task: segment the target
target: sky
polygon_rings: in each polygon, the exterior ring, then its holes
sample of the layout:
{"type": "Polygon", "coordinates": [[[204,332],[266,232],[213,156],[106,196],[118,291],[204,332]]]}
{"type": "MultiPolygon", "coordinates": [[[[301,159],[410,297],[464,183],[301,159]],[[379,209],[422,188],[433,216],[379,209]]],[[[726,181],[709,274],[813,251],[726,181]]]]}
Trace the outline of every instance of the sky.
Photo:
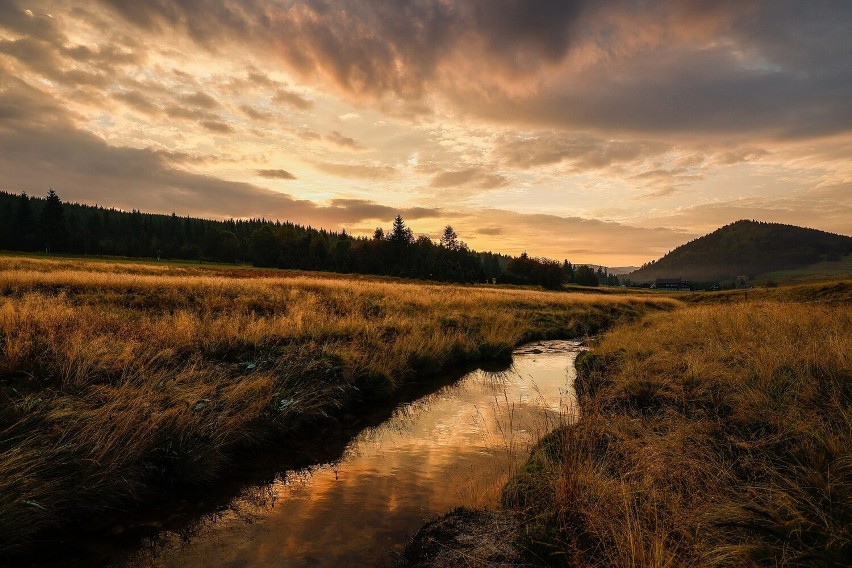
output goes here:
{"type": "Polygon", "coordinates": [[[64,201],[219,219],[264,217],[367,236],[400,213],[414,232],[436,238],[447,223],[473,248],[615,266],[641,265],[694,238],[740,218],[789,223],[850,235],[852,227],[852,1],[801,0],[149,0],[52,1],[0,0],[0,190],[42,195],[53,187],[64,201]]]}

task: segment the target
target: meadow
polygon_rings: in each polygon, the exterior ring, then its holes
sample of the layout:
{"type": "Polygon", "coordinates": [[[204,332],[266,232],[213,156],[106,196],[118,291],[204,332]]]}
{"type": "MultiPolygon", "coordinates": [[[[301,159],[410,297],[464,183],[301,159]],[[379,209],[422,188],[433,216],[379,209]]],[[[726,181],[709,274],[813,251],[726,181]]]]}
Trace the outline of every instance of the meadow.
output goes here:
{"type": "Polygon", "coordinates": [[[520,543],[539,561],[556,566],[621,566],[644,567],[693,566],[848,566],[852,557],[852,300],[849,281],[748,293],[749,301],[741,291],[701,297],[702,302],[671,313],[657,313],[610,331],[577,361],[577,384],[583,416],[576,424],[560,428],[542,440],[521,473],[504,489],[504,505],[523,512],[526,528],[520,543]]]}
{"type": "Polygon", "coordinates": [[[561,293],[519,288],[449,285],[324,274],[119,261],[38,258],[0,255],[0,556],[23,552],[42,529],[67,527],[104,510],[121,510],[183,486],[209,483],[221,476],[239,450],[263,451],[263,444],[276,436],[301,431],[388,398],[405,385],[463,364],[492,359],[508,360],[515,345],[534,339],[586,336],[651,313],[676,309],[678,301],[657,295],[561,293]]]}

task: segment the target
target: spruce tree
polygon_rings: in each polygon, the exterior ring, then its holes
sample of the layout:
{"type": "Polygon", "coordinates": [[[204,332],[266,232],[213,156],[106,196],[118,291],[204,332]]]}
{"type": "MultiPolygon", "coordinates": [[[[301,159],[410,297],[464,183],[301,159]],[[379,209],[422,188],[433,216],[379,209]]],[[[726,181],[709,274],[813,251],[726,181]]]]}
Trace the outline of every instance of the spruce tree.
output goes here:
{"type": "Polygon", "coordinates": [[[447,225],[444,229],[443,233],[440,239],[440,245],[449,250],[458,250],[459,246],[458,236],[451,225],[447,225]]]}
{"type": "Polygon", "coordinates": [[[54,190],[51,188],[46,195],[45,202],[40,213],[40,236],[47,252],[58,252],[62,249],[68,233],[63,207],[61,200],[54,190]]]}
{"type": "Polygon", "coordinates": [[[400,214],[396,216],[389,239],[389,240],[395,243],[402,244],[412,244],[414,240],[413,232],[406,225],[400,214]]]}

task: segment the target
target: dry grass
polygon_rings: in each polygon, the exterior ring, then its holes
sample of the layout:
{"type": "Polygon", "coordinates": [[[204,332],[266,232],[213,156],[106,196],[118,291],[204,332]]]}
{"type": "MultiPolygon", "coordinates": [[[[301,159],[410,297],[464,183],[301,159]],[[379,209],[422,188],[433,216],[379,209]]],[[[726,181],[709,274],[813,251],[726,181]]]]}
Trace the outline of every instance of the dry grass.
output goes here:
{"type": "Polygon", "coordinates": [[[218,476],[234,451],[334,414],[343,404],[355,409],[363,400],[387,398],[403,383],[455,364],[487,358],[507,358],[515,344],[535,338],[581,336],[658,309],[673,309],[678,303],[665,298],[551,293],[527,290],[406,283],[264,271],[207,269],[98,261],[33,259],[0,256],[0,555],[22,548],[42,527],[68,524],[97,510],[124,505],[180,483],[203,483],[218,476]]]}
{"type": "Polygon", "coordinates": [[[549,564],[577,566],[848,566],[852,557],[852,311],[847,304],[751,302],[728,305],[690,307],[672,314],[656,314],[607,334],[593,351],[578,359],[578,383],[584,415],[577,425],[560,429],[543,441],[521,475],[506,489],[505,502],[530,514],[526,546],[549,564]]]}

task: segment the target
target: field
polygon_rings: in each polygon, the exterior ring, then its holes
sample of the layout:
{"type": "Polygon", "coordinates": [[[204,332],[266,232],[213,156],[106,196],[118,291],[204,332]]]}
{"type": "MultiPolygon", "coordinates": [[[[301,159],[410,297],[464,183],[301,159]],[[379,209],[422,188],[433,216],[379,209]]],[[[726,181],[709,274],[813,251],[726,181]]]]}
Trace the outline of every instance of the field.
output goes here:
{"type": "Polygon", "coordinates": [[[784,270],[771,272],[756,276],[753,282],[759,286],[763,285],[767,282],[794,284],[830,280],[847,277],[852,273],[852,256],[848,255],[832,261],[824,261],[793,270],[784,270]]]}
{"type": "Polygon", "coordinates": [[[124,508],[181,485],[207,483],[219,477],[237,450],[261,446],[271,437],[333,419],[344,409],[355,414],[361,404],[390,397],[401,385],[465,362],[508,358],[514,345],[531,339],[581,336],[680,305],[678,301],[654,295],[560,293],[479,286],[458,286],[264,270],[182,266],[100,260],[31,258],[17,255],[0,257],[0,556],[23,550],[42,528],[69,526],[99,510],[124,508]]]}
{"type": "Polygon", "coordinates": [[[852,557],[852,304],[848,282],[773,290],[746,300],[741,291],[702,297],[719,302],[686,307],[675,312],[653,314],[607,333],[591,351],[579,357],[577,387],[584,415],[578,423],[559,429],[542,441],[522,471],[505,489],[504,505],[523,512],[527,529],[521,543],[538,559],[551,565],[660,567],[671,566],[848,566],[852,557]]]}

